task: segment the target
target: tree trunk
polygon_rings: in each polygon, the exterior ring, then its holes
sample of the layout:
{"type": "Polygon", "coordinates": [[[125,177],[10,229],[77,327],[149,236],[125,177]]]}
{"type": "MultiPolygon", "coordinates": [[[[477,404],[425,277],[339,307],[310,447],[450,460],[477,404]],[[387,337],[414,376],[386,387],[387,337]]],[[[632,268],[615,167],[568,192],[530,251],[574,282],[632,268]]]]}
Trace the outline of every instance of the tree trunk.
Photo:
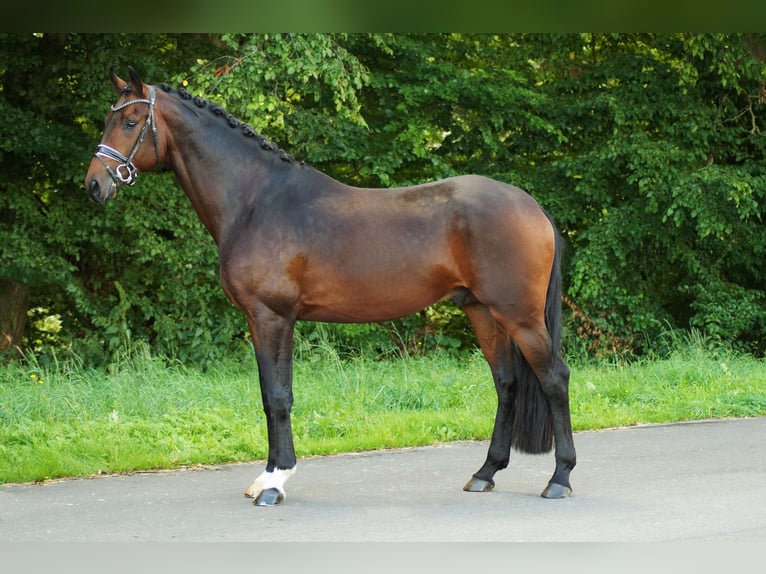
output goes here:
{"type": "Polygon", "coordinates": [[[5,354],[9,351],[15,350],[21,356],[21,348],[29,300],[29,288],[25,285],[5,277],[0,277],[0,354],[5,354]]]}

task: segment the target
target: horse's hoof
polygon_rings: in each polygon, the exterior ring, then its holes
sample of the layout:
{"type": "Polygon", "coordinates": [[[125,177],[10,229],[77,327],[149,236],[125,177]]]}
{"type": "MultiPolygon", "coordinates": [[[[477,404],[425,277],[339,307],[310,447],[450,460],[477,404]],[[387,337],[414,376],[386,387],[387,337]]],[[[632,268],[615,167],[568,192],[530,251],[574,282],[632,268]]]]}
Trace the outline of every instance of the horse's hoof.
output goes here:
{"type": "Polygon", "coordinates": [[[548,485],[542,493],[541,496],[545,498],[552,499],[559,499],[566,498],[572,495],[572,491],[571,487],[551,482],[548,485]]]}
{"type": "Polygon", "coordinates": [[[491,491],[494,487],[494,483],[492,480],[488,480],[480,479],[474,476],[466,484],[463,488],[464,491],[471,492],[486,492],[491,491]]]}
{"type": "Polygon", "coordinates": [[[258,506],[274,506],[279,504],[283,501],[285,497],[284,493],[276,488],[270,488],[262,491],[254,501],[254,504],[258,506]]]}

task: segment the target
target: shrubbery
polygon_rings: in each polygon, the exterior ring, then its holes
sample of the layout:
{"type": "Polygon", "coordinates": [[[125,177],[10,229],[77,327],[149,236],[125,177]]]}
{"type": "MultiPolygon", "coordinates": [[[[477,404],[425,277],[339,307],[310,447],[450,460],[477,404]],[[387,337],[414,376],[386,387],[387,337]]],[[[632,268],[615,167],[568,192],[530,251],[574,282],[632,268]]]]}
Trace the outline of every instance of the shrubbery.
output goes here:
{"type": "MultiPolygon", "coordinates": [[[[661,332],[693,328],[760,356],[766,348],[766,236],[761,229],[766,196],[764,38],[756,34],[377,35],[181,35],[5,34],[0,37],[0,155],[4,172],[0,193],[0,275],[29,286],[31,310],[23,346],[38,352],[68,350],[90,364],[109,362],[111,354],[137,341],[149,343],[157,353],[200,364],[217,359],[246,342],[245,321],[219,290],[216,249],[185,198],[167,174],[146,174],[105,208],[88,203],[81,184],[113,97],[107,70],[136,64],[147,82],[185,83],[189,90],[219,102],[297,156],[347,183],[369,186],[403,185],[463,173],[481,173],[527,188],[555,218],[567,243],[565,270],[566,345],[570,354],[624,358],[653,352],[661,332]]],[[[299,338],[323,338],[344,349],[366,349],[377,355],[425,352],[437,347],[459,355],[471,351],[474,337],[464,316],[446,303],[386,326],[301,326],[299,338]]]]}

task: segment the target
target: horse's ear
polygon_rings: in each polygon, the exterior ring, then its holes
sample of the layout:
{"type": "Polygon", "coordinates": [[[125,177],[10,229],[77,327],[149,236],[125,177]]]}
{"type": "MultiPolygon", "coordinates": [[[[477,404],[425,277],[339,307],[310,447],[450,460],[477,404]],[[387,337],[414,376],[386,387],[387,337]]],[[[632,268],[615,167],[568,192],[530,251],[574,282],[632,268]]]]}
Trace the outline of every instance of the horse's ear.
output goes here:
{"type": "Polygon", "coordinates": [[[143,83],[140,78],[137,71],[130,65],[128,68],[129,73],[130,83],[133,88],[135,94],[140,95],[139,97],[144,97],[144,87],[143,83]]]}
{"type": "Polygon", "coordinates": [[[119,94],[122,94],[127,83],[123,80],[117,76],[115,71],[112,67],[110,70],[110,79],[115,91],[119,94]]]}

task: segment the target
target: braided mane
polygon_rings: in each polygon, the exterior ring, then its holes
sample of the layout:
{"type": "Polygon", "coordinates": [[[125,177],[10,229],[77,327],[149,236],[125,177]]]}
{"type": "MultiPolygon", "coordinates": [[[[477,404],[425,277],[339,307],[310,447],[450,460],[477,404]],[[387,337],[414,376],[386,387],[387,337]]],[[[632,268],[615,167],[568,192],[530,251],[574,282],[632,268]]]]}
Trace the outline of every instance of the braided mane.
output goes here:
{"type": "Polygon", "coordinates": [[[249,125],[240,121],[233,115],[229,113],[220,105],[209,101],[199,96],[194,96],[183,87],[176,89],[175,90],[166,83],[159,84],[160,89],[167,93],[171,93],[175,92],[182,100],[190,100],[200,109],[207,108],[210,112],[226,121],[229,127],[233,129],[240,129],[243,136],[255,139],[262,149],[272,152],[278,153],[281,160],[290,163],[300,163],[302,166],[304,162],[298,162],[294,157],[283,150],[276,144],[259,133],[249,125]]]}

